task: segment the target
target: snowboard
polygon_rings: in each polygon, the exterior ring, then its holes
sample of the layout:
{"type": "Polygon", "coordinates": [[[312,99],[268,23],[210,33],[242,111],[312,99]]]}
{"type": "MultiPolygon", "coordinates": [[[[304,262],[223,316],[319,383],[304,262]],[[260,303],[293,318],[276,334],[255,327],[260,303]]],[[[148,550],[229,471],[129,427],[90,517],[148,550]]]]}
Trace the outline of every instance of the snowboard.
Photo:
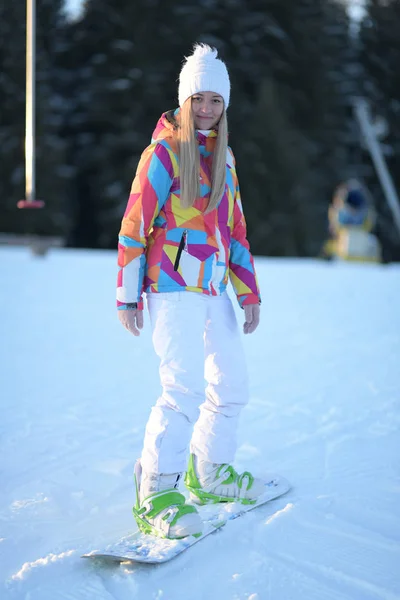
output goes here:
{"type": "Polygon", "coordinates": [[[251,511],[285,494],[290,488],[288,481],[279,476],[266,477],[265,491],[255,504],[227,503],[209,504],[201,506],[196,506],[204,523],[202,535],[196,536],[191,536],[178,540],[171,540],[142,533],[138,531],[126,536],[111,544],[83,555],[82,558],[99,559],[120,563],[126,562],[137,563],[157,564],[167,562],[223,527],[229,522],[241,516],[247,512],[251,511]]]}

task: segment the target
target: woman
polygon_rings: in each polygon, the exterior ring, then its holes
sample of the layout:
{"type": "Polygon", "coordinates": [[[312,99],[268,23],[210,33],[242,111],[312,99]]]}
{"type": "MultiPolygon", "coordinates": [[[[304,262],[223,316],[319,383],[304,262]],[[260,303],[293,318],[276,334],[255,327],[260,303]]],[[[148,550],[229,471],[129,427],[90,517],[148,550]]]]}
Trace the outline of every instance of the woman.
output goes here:
{"type": "Polygon", "coordinates": [[[181,70],[179,82],[179,109],[163,114],[156,127],[151,144],[142,154],[122,223],[119,240],[118,313],[121,323],[137,337],[143,326],[143,293],[145,293],[152,327],[154,348],[160,359],[161,396],[152,409],[146,429],[142,455],[135,467],[137,500],[134,509],[135,517],[142,531],[170,538],[178,538],[201,533],[202,522],[194,505],[185,503],[185,497],[177,491],[180,477],[186,470],[185,483],[196,503],[236,501],[251,503],[264,491],[263,483],[247,472],[238,475],[231,465],[236,449],[236,433],[239,414],[248,399],[246,366],[234,310],[226,291],[229,277],[245,315],[244,333],[252,333],[258,325],[260,296],[252,257],[247,240],[233,153],[227,144],[227,109],[229,104],[230,84],[226,66],[217,56],[217,51],[206,45],[196,45],[181,70]],[[186,459],[190,443],[189,464],[186,459]]]}

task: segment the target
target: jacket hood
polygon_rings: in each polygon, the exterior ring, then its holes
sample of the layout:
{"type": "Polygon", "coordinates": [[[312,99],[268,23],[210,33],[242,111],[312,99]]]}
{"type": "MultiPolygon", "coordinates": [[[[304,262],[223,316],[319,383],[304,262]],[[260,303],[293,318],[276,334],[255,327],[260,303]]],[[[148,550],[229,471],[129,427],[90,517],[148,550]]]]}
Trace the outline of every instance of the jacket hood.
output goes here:
{"type": "Polygon", "coordinates": [[[152,143],[168,138],[171,138],[175,136],[175,134],[179,127],[178,119],[179,109],[175,110],[170,110],[162,114],[158,121],[153,133],[152,138],[152,143]]]}

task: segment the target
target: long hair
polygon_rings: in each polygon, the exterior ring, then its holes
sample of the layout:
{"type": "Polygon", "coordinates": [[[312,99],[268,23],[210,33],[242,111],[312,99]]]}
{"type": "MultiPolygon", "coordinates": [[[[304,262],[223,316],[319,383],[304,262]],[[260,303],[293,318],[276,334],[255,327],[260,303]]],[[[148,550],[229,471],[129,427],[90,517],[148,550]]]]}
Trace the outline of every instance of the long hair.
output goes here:
{"type": "MultiPolygon", "coordinates": [[[[180,126],[178,130],[178,143],[180,163],[180,199],[182,208],[191,208],[200,194],[199,180],[200,172],[200,154],[196,137],[194,121],[192,111],[191,98],[188,98],[181,108],[180,115],[180,126]]],[[[206,211],[207,213],[216,208],[225,190],[226,176],[226,163],[228,139],[228,130],[226,112],[224,109],[218,125],[218,135],[213,157],[212,168],[210,198],[206,211]]]]}

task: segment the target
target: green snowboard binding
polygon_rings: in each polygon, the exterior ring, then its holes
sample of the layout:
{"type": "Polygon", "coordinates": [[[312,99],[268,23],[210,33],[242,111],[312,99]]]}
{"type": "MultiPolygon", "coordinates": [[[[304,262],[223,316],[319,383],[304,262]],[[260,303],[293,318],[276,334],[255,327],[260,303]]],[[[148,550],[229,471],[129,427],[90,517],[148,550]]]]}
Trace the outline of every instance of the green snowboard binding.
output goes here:
{"type": "Polygon", "coordinates": [[[239,475],[232,466],[225,464],[216,464],[203,461],[199,461],[195,455],[191,453],[185,479],[185,484],[190,493],[190,498],[192,502],[199,504],[226,502],[239,502],[243,504],[255,504],[260,495],[264,493],[265,486],[263,481],[254,477],[247,471],[239,475]]]}
{"type": "Polygon", "coordinates": [[[153,487],[160,488],[141,499],[142,471],[140,461],[137,461],[134,475],[136,491],[136,502],[133,508],[133,513],[140,531],[144,533],[170,539],[180,539],[192,535],[201,535],[202,529],[202,521],[195,507],[186,503],[186,499],[176,488],[179,478],[179,474],[172,475],[159,475],[153,478],[154,483],[153,487]],[[175,478],[175,485],[170,483],[175,478]]]}

